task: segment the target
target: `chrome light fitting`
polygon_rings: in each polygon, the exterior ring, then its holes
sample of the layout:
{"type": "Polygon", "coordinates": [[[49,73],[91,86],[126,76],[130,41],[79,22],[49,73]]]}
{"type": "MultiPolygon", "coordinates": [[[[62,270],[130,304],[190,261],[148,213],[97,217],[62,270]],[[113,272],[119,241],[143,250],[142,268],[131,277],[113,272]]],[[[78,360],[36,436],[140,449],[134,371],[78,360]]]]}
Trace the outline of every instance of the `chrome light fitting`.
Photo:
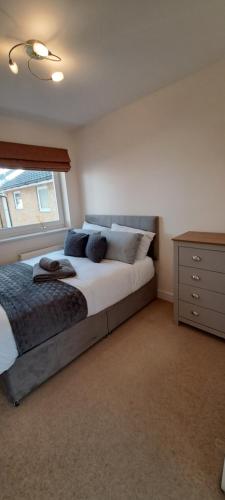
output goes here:
{"type": "Polygon", "coordinates": [[[10,49],[9,54],[9,68],[14,74],[18,74],[19,69],[17,64],[12,58],[12,53],[17,47],[24,46],[26,52],[29,58],[27,61],[27,65],[29,70],[32,74],[32,75],[41,80],[48,81],[59,82],[63,80],[65,75],[60,71],[52,72],[51,77],[45,78],[41,77],[35,72],[33,70],[31,66],[33,61],[37,61],[47,60],[55,62],[60,62],[61,58],[51,52],[45,44],[38,40],[33,40],[33,39],[25,42],[19,43],[15,45],[10,49]]]}

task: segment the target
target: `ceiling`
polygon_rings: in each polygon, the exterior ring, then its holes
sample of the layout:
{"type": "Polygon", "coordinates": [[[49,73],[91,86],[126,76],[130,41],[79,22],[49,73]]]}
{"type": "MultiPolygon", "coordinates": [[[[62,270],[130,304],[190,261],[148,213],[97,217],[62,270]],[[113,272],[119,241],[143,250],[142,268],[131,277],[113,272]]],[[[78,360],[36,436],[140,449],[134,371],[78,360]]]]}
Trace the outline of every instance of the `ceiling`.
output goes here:
{"type": "Polygon", "coordinates": [[[146,94],[150,93],[225,57],[225,0],[37,0],[6,0],[0,0],[0,111],[5,113],[47,119],[73,127],[85,124],[146,94]],[[7,55],[9,49],[13,44],[33,38],[38,38],[47,44],[52,51],[63,58],[63,63],[42,63],[46,72],[62,69],[65,75],[65,80],[58,84],[51,82],[41,82],[27,72],[22,49],[18,49],[17,61],[21,70],[17,76],[13,75],[8,68],[7,55]]]}

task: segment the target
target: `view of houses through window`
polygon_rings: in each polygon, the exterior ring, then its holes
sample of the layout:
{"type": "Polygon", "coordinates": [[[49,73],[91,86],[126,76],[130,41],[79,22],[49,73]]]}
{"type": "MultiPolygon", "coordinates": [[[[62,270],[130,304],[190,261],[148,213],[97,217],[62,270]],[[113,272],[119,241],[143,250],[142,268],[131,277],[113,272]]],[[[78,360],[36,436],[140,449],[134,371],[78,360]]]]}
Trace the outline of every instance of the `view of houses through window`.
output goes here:
{"type": "Polygon", "coordinates": [[[35,224],[45,224],[45,223],[59,220],[59,214],[53,173],[46,171],[31,171],[19,169],[15,170],[0,168],[0,228],[10,228],[35,224]]]}

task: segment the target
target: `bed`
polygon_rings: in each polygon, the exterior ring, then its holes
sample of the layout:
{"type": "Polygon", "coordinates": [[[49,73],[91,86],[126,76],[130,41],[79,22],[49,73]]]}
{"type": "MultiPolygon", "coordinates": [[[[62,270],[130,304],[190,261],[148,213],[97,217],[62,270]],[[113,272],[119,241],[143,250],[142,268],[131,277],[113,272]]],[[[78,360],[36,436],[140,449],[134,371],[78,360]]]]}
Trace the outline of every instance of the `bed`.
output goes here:
{"type": "MultiPolygon", "coordinates": [[[[54,336],[19,357],[7,316],[4,310],[0,305],[0,372],[3,372],[0,378],[9,400],[15,405],[19,404],[20,400],[41,384],[68,364],[94,344],[110,333],[118,326],[132,315],[150,302],[156,297],[157,289],[157,276],[154,263],[158,258],[158,217],[152,216],[130,216],[86,215],[85,220],[90,223],[108,227],[114,222],[121,225],[128,226],[156,233],[154,240],[150,247],[148,256],[142,261],[137,261],[132,265],[116,261],[105,260],[98,264],[93,263],[87,259],[69,258],[77,271],[77,278],[67,278],[66,282],[79,289],[86,298],[88,306],[88,314],[87,318],[54,336]]],[[[63,250],[48,254],[52,258],[63,258],[63,250]]],[[[35,257],[24,262],[34,265],[40,257],[35,257]]]]}

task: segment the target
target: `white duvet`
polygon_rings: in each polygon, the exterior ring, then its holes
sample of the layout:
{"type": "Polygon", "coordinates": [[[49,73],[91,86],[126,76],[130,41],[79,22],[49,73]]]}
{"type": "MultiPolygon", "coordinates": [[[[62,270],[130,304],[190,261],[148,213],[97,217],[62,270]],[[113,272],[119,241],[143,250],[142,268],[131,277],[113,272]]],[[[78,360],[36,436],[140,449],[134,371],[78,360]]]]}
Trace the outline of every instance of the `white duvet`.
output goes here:
{"type": "MultiPolygon", "coordinates": [[[[132,265],[123,263],[118,261],[104,260],[98,264],[94,263],[88,259],[71,257],[67,257],[75,268],[77,273],[76,277],[68,278],[63,281],[79,289],[86,298],[88,307],[88,316],[91,316],[121,300],[141,287],[149,281],[154,275],[154,265],[151,258],[147,257],[143,260],[138,260],[132,265]]],[[[13,334],[6,313],[0,305],[0,373],[2,373],[10,367],[15,361],[18,355],[17,349],[13,334]]],[[[63,250],[47,254],[47,256],[53,259],[65,258],[63,250]]],[[[40,256],[24,261],[29,264],[33,265],[40,260],[40,256]]]]}

